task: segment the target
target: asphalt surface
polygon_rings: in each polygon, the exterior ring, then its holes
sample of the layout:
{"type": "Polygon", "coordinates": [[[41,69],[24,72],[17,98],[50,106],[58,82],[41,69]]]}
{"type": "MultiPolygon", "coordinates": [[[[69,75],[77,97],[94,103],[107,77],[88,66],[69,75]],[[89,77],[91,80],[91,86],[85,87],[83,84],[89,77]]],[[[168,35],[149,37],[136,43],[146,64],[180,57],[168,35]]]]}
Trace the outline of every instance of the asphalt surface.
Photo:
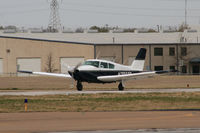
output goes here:
{"type": "MultiPolygon", "coordinates": [[[[153,111],[119,112],[87,112],[89,113],[79,112],[75,113],[71,112],[43,113],[0,113],[0,132],[9,133],[34,133],[32,132],[41,133],[106,133],[152,133],[156,132],[161,133],[200,133],[200,110],[190,110],[168,111],[153,111]]],[[[73,91],[18,91],[12,92],[1,91],[0,96],[7,95],[13,96],[22,95],[29,96],[52,95],[60,95],[83,94],[87,94],[110,93],[168,93],[183,92],[200,92],[200,88],[195,89],[139,89],[120,91],[82,91],[80,92],[75,90],[73,91]]]]}
{"type": "Polygon", "coordinates": [[[75,91],[77,90],[71,91],[66,91],[68,90],[64,91],[19,91],[11,92],[13,91],[9,92],[3,91],[0,92],[0,96],[8,95],[9,96],[16,96],[20,95],[29,96],[33,96],[50,95],[64,95],[81,94],[98,94],[105,93],[103,94],[108,93],[117,93],[121,94],[130,93],[168,93],[185,92],[200,92],[200,88],[192,89],[185,89],[182,88],[178,89],[137,89],[121,91],[103,91],[105,90],[99,91],[95,91],[97,90],[91,91],[75,91]]]}
{"type": "Polygon", "coordinates": [[[50,133],[156,133],[154,132],[161,133],[200,133],[200,129],[184,128],[180,128],[182,129],[147,129],[131,130],[115,130],[107,131],[109,130],[105,131],[82,131],[66,132],[47,132],[50,133]]]}
{"type": "Polygon", "coordinates": [[[129,132],[138,133],[147,133],[156,132],[165,133],[169,132],[176,133],[184,133],[182,132],[191,133],[199,133],[200,129],[200,112],[198,111],[153,111],[135,111],[133,112],[44,112],[30,113],[32,112],[24,113],[0,113],[0,133],[57,133],[55,132],[62,133],[68,132],[77,133],[98,133],[107,132],[114,133],[112,132],[121,133],[131,133],[129,132]]]}

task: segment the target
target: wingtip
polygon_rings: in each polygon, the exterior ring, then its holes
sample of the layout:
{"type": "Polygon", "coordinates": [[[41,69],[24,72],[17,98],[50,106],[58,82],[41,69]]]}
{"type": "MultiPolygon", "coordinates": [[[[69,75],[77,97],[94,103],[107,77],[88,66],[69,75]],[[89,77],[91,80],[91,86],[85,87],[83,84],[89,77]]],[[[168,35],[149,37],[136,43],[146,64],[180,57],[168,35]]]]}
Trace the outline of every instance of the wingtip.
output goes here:
{"type": "Polygon", "coordinates": [[[22,73],[33,74],[33,72],[29,71],[25,71],[19,70],[16,72],[22,73]]]}

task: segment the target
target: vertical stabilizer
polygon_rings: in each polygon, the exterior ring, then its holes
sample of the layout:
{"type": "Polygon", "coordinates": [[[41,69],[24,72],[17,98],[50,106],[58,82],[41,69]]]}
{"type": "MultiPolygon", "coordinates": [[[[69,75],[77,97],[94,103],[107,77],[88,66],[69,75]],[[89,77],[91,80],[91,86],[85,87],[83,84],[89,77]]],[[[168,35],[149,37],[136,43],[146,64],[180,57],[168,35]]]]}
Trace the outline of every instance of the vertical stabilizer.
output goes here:
{"type": "Polygon", "coordinates": [[[143,71],[144,67],[145,60],[146,54],[146,49],[145,48],[141,48],[136,57],[131,66],[132,69],[138,71],[143,71]]]}

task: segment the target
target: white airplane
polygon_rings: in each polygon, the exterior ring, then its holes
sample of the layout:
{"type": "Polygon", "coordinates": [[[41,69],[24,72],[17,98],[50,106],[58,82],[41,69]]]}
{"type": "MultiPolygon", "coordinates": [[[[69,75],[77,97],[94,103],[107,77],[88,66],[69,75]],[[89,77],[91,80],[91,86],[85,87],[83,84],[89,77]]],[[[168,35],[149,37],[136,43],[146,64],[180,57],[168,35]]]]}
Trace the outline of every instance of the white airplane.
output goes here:
{"type": "Polygon", "coordinates": [[[40,75],[52,76],[68,78],[72,78],[77,81],[77,85],[76,86],[78,91],[82,91],[83,87],[82,82],[95,83],[108,83],[119,82],[118,88],[120,91],[124,90],[124,82],[128,80],[132,80],[137,79],[143,77],[147,77],[168,72],[169,71],[143,71],[145,60],[146,54],[146,50],[145,48],[141,48],[136,57],[134,61],[132,62],[131,66],[127,66],[115,63],[110,61],[95,59],[90,59],[81,64],[79,64],[74,68],[73,69],[68,71],[68,74],[51,73],[43,72],[39,72],[23,71],[19,70],[18,72],[25,73],[40,75]]]}

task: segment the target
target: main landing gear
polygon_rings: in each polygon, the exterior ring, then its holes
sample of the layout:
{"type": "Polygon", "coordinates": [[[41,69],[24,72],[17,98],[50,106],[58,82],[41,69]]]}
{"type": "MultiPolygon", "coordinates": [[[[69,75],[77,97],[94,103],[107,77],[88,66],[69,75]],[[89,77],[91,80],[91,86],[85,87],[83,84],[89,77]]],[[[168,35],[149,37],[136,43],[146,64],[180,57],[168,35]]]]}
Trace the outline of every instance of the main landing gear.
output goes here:
{"type": "MultiPolygon", "coordinates": [[[[81,82],[79,81],[78,81],[76,86],[78,91],[82,91],[83,90],[83,86],[81,82]]],[[[123,91],[125,87],[124,86],[122,82],[120,82],[118,86],[119,91],[123,91]]]]}
{"type": "Polygon", "coordinates": [[[119,91],[123,91],[124,90],[124,86],[122,82],[120,82],[120,84],[118,86],[119,91]]]}
{"type": "Polygon", "coordinates": [[[82,91],[83,87],[82,83],[79,81],[77,82],[77,86],[76,86],[78,91],[82,91]]]}

